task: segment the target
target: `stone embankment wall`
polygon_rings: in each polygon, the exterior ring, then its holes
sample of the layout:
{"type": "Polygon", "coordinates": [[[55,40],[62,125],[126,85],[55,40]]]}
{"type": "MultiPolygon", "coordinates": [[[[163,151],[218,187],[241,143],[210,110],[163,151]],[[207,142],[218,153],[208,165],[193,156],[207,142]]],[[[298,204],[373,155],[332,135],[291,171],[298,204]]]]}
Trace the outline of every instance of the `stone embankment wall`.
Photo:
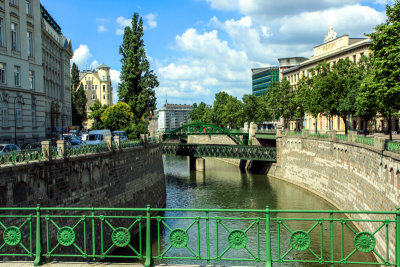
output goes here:
{"type": "Polygon", "coordinates": [[[73,156],[63,159],[46,160],[38,162],[23,163],[0,167],[0,202],[2,206],[17,207],[35,206],[37,204],[48,207],[138,207],[145,207],[147,203],[154,207],[165,207],[166,194],[161,144],[151,144],[146,147],[140,146],[115,151],[73,156]]]}
{"type": "MultiPolygon", "coordinates": [[[[367,145],[323,139],[282,136],[277,136],[277,144],[278,162],[271,167],[268,174],[273,176],[298,185],[313,192],[329,201],[341,210],[378,211],[395,211],[399,207],[400,195],[400,155],[386,151],[383,151],[367,145]]],[[[385,253],[385,231],[381,230],[374,236],[377,240],[377,250],[385,253]]],[[[395,256],[395,231],[393,223],[390,229],[390,254],[395,256]]],[[[360,229],[366,230],[372,233],[377,229],[379,223],[359,223],[360,229]]],[[[353,214],[352,218],[377,219],[382,217],[372,215],[364,215],[359,217],[353,214]]]]}

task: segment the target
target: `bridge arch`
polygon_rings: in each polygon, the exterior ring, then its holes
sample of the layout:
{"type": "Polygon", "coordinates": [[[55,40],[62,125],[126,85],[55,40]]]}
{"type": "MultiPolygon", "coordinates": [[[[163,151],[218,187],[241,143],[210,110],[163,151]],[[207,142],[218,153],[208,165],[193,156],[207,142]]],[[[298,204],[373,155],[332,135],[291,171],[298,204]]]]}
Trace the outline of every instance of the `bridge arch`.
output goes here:
{"type": "MultiPolygon", "coordinates": [[[[244,142],[238,137],[239,135],[238,133],[234,133],[228,130],[223,128],[216,125],[203,123],[194,123],[190,124],[184,125],[176,129],[165,132],[163,136],[163,141],[171,138],[175,136],[200,135],[226,135],[232,139],[236,144],[244,145],[244,142]]],[[[243,133],[240,134],[243,135],[243,133]]]]}

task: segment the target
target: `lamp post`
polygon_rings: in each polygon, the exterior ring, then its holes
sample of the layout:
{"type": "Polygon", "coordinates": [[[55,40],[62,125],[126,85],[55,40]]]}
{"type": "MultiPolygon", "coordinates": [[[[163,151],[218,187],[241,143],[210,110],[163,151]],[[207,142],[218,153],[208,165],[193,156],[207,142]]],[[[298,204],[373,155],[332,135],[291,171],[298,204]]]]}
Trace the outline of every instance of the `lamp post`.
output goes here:
{"type": "Polygon", "coordinates": [[[17,140],[17,121],[16,106],[16,102],[18,98],[17,95],[14,100],[14,136],[15,144],[18,145],[17,140]]]}

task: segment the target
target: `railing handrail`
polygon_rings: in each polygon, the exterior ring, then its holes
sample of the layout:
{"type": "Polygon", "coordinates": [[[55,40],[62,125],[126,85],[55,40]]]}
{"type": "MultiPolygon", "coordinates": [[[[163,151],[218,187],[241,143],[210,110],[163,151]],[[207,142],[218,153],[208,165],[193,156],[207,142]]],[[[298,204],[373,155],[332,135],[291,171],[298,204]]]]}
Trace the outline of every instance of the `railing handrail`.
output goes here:
{"type": "Polygon", "coordinates": [[[149,205],[145,208],[57,207],[38,207],[0,207],[0,216],[4,239],[3,250],[0,255],[6,256],[35,258],[34,265],[39,265],[45,262],[45,258],[57,257],[58,261],[63,257],[76,257],[102,259],[106,257],[113,246],[120,247],[129,247],[133,252],[128,256],[113,254],[112,257],[145,259],[144,265],[148,267],[153,266],[153,261],[160,259],[185,259],[211,261],[217,262],[226,260],[239,261],[265,262],[265,266],[272,266],[272,262],[317,262],[327,264],[367,264],[400,266],[400,249],[397,244],[395,255],[389,256],[389,242],[400,242],[400,210],[393,211],[321,210],[298,210],[270,209],[267,205],[266,209],[208,209],[186,208],[153,208],[149,205]],[[310,245],[321,232],[321,241],[324,230],[329,232],[329,245],[321,245],[321,257],[312,251],[310,245]],[[354,233],[354,251],[349,254],[344,252],[343,241],[343,227],[354,233]],[[378,257],[378,262],[357,262],[350,258],[358,250],[362,253],[375,253],[378,257]],[[225,241],[217,241],[223,237],[216,235],[216,249],[211,249],[210,245],[214,238],[209,236],[211,222],[218,228],[225,229],[225,241]],[[341,256],[336,255],[333,245],[334,231],[333,224],[343,225],[339,235],[342,245],[339,249],[341,256]],[[299,251],[310,250],[317,259],[311,260],[293,257],[289,259],[286,257],[291,250],[299,251]],[[136,225],[140,229],[145,226],[145,238],[139,230],[138,250],[130,246],[132,227],[136,225]],[[388,252],[375,250],[376,242],[375,236],[381,228],[386,228],[386,236],[382,243],[387,244],[383,248],[388,252]],[[306,231],[295,229],[287,223],[292,221],[307,221],[314,225],[306,231]],[[197,228],[198,250],[189,248],[189,231],[194,225],[193,229],[197,228]],[[168,242],[163,250],[160,249],[160,227],[164,227],[166,231],[170,231],[168,242]],[[245,230],[234,228],[227,223],[232,220],[244,220],[249,222],[250,226],[245,230]],[[241,256],[232,258],[223,255],[229,250],[243,250],[250,252],[246,259],[241,256]],[[170,256],[166,254],[171,247],[187,249],[189,256],[170,256]],[[20,225],[11,226],[4,222],[5,218],[13,218],[11,211],[17,211],[15,217],[25,221],[20,225]],[[369,231],[360,231],[350,222],[376,223],[369,231]],[[78,254],[55,252],[56,248],[60,246],[68,247],[74,245],[78,254]],[[181,219],[188,223],[186,228],[168,225],[168,219],[181,219]],[[350,214],[358,215],[365,214],[390,216],[395,215],[395,217],[371,218],[348,218],[350,214]],[[24,248],[24,254],[4,253],[4,247],[20,247],[24,248]],[[324,217],[286,217],[282,214],[324,214],[324,217]],[[271,251],[276,250],[276,246],[271,246],[271,233],[278,237],[278,256],[271,251]],[[158,241],[158,254],[154,256],[151,244],[154,233],[158,241]],[[394,224],[396,228],[396,239],[390,241],[389,232],[389,224],[394,224]],[[285,253],[287,248],[283,247],[281,252],[282,239],[286,237],[290,237],[289,250],[285,253]],[[265,230],[265,250],[260,252],[260,236],[265,230]],[[117,219],[125,220],[130,219],[128,228],[116,224],[117,219]],[[21,230],[24,224],[29,224],[29,236],[25,235],[24,241],[21,237],[25,234],[21,230]],[[62,224],[59,219],[73,220],[73,227],[62,224]],[[75,231],[79,224],[87,234],[76,235],[75,231]],[[228,243],[228,248],[223,251],[217,249],[220,243],[228,243]],[[156,212],[174,212],[179,214],[169,215],[157,215],[156,212]],[[180,212],[202,213],[203,215],[179,215],[180,212]],[[248,237],[255,234],[257,238],[253,238],[253,244],[247,245],[248,237]],[[151,222],[157,223],[157,233],[151,231],[151,222]],[[206,242],[206,248],[200,249],[200,241],[204,237],[206,242]],[[52,233],[58,244],[53,248],[54,242],[49,241],[52,233]],[[271,225],[278,226],[278,232],[271,232],[271,225]],[[205,225],[205,229],[200,234],[200,221],[205,225]],[[104,241],[104,235],[111,235],[111,241],[104,241]],[[95,234],[97,235],[100,230],[101,240],[96,242],[95,234]],[[280,228],[287,229],[288,233],[282,236],[280,228]],[[325,230],[322,226],[323,221],[329,224],[325,230]],[[30,246],[24,246],[23,242],[28,242],[29,238],[30,246]],[[78,238],[84,239],[80,244],[76,243],[78,238]],[[239,217],[230,215],[232,213],[240,213],[239,217]],[[143,249],[142,244],[145,239],[147,246],[143,249]],[[322,253],[324,246],[331,248],[322,253]],[[109,231],[104,233],[104,227],[109,227],[109,231]],[[119,216],[116,211],[125,212],[119,216]],[[95,228],[95,222],[102,226],[95,228]],[[246,232],[254,226],[253,232],[246,232]],[[251,216],[242,215],[252,212],[251,216]],[[37,240],[33,246],[33,237],[37,240]],[[341,214],[345,217],[334,217],[341,214]],[[42,227],[46,235],[42,235],[42,227]],[[2,215],[2,210],[8,214],[2,215]],[[74,212],[72,216],[67,211],[74,212]],[[131,215],[125,213],[137,212],[131,215]],[[279,217],[273,214],[279,212],[279,217]],[[34,221],[37,227],[32,227],[34,221]],[[23,215],[24,210],[29,214],[23,215]],[[61,214],[54,213],[59,210],[61,214]],[[316,232],[311,236],[312,231],[316,232]]]}

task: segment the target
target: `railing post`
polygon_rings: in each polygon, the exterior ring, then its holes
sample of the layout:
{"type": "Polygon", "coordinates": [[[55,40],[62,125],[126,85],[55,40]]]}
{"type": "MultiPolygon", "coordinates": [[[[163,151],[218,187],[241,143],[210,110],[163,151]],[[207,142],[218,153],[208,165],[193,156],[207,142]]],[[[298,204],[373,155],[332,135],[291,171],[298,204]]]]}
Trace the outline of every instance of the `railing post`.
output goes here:
{"type": "Polygon", "coordinates": [[[400,267],[400,208],[397,208],[396,219],[396,266],[399,267],[400,267]]]}
{"type": "Polygon", "coordinates": [[[271,248],[271,241],[270,222],[270,210],[269,206],[266,206],[266,265],[264,266],[269,267],[273,266],[272,265],[271,248]]]}
{"type": "Polygon", "coordinates": [[[116,136],[118,135],[114,136],[114,139],[116,150],[120,150],[121,149],[120,144],[120,136],[116,136]]]}
{"type": "Polygon", "coordinates": [[[51,160],[52,158],[52,149],[51,142],[49,141],[42,141],[41,143],[41,147],[42,151],[43,159],[47,160],[51,160]]]}
{"type": "Polygon", "coordinates": [[[147,205],[146,216],[146,258],[144,266],[146,267],[150,267],[153,266],[152,252],[151,239],[151,215],[150,211],[151,211],[150,205],[147,205]]]}
{"type": "Polygon", "coordinates": [[[105,142],[107,145],[109,151],[113,151],[112,142],[112,137],[110,136],[106,136],[105,138],[105,142]]]}
{"type": "MultiPolygon", "coordinates": [[[[333,262],[334,260],[334,242],[333,237],[334,239],[333,226],[333,216],[334,218],[333,212],[330,212],[330,260],[333,262]]],[[[335,263],[331,263],[330,266],[334,267],[334,264],[335,263]]]]}
{"type": "Polygon", "coordinates": [[[36,210],[36,253],[34,262],[34,266],[38,266],[44,263],[44,259],[42,255],[42,244],[41,225],[41,220],[40,216],[41,216],[40,208],[40,204],[38,204],[36,210]]]}
{"type": "Polygon", "coordinates": [[[64,140],[58,140],[56,141],[57,149],[57,158],[60,159],[65,159],[66,157],[66,141],[64,140]]]}

